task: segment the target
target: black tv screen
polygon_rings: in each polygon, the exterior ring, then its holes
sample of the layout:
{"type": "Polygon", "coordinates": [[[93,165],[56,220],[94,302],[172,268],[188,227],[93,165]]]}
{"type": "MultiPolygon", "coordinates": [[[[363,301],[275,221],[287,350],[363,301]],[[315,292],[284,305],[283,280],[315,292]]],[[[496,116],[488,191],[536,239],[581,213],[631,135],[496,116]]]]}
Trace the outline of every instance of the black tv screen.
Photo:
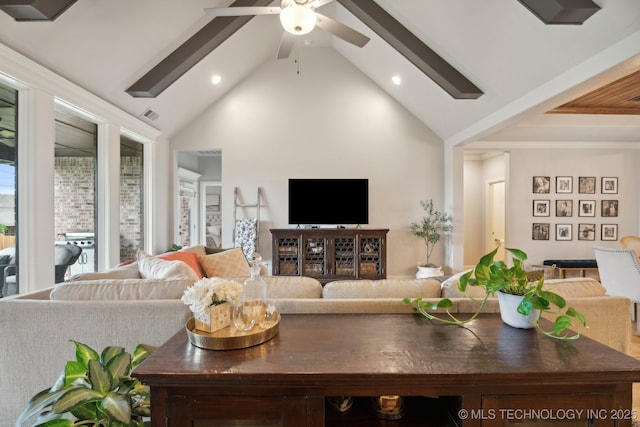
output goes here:
{"type": "Polygon", "coordinates": [[[289,224],[321,225],[368,224],[368,179],[289,179],[289,224]]]}

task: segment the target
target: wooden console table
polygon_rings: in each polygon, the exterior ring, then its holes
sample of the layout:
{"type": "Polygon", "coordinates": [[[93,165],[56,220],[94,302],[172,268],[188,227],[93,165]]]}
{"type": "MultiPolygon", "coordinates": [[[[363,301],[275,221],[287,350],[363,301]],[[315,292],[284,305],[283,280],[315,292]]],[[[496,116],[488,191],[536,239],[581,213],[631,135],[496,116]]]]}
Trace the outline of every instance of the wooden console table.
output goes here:
{"type": "Polygon", "coordinates": [[[241,350],[219,351],[200,349],[190,344],[184,330],[179,331],[132,373],[152,388],[152,426],[188,427],[194,420],[229,419],[254,419],[281,420],[283,427],[368,426],[388,425],[371,411],[367,422],[358,411],[340,417],[325,409],[325,395],[371,396],[394,394],[408,396],[407,417],[393,423],[398,426],[505,426],[521,422],[541,420],[544,426],[630,426],[636,415],[632,409],[632,382],[640,382],[640,361],[587,338],[569,342],[561,342],[547,338],[535,330],[518,330],[503,324],[498,315],[483,314],[466,328],[435,324],[418,315],[354,314],[283,315],[278,336],[261,345],[241,350]],[[434,407],[441,415],[435,416],[426,406],[434,407]]]}

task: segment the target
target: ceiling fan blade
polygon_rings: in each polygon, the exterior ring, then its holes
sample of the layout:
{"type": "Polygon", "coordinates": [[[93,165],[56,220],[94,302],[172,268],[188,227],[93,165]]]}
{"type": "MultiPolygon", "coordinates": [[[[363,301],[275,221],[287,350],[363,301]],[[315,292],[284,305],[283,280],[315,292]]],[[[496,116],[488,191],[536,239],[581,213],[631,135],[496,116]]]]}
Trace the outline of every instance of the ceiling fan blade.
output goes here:
{"type": "Polygon", "coordinates": [[[281,41],[277,55],[277,59],[287,59],[290,55],[295,43],[296,37],[295,35],[290,33],[284,30],[282,36],[281,41]]]}
{"type": "Polygon", "coordinates": [[[332,2],[336,0],[315,0],[310,3],[310,7],[314,9],[315,9],[319,8],[327,4],[332,2]]]}
{"type": "Polygon", "coordinates": [[[279,14],[281,11],[281,7],[228,7],[224,8],[204,8],[205,14],[217,17],[228,16],[238,16],[261,15],[279,14]]]}
{"type": "Polygon", "coordinates": [[[370,38],[359,32],[341,23],[316,12],[317,19],[316,26],[346,41],[359,47],[366,45],[370,38]]]}

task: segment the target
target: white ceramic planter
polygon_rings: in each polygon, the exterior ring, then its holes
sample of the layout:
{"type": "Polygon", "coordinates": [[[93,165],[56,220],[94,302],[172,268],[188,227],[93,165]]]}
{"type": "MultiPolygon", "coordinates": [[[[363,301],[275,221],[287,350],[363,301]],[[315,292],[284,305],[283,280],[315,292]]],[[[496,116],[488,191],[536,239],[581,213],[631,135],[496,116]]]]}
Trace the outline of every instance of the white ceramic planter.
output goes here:
{"type": "Polygon", "coordinates": [[[540,315],[540,310],[533,310],[528,317],[516,311],[524,296],[512,295],[498,292],[498,297],[501,317],[504,323],[512,327],[524,329],[533,328],[540,315]]]}
{"type": "Polygon", "coordinates": [[[441,267],[428,267],[418,266],[418,271],[416,274],[416,278],[420,279],[421,278],[428,278],[433,277],[442,276],[443,274],[441,267]]]}

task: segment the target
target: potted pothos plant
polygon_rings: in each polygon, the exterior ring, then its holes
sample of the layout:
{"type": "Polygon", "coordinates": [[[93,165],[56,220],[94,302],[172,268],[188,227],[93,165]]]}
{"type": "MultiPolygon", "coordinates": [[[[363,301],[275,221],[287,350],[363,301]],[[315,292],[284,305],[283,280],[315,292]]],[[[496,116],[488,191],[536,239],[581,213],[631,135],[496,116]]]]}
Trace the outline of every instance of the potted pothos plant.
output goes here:
{"type": "Polygon", "coordinates": [[[497,252],[497,248],[481,258],[476,267],[461,276],[457,288],[469,298],[478,303],[478,308],[469,318],[461,319],[449,310],[454,304],[448,297],[435,302],[430,302],[420,298],[405,298],[403,302],[413,304],[415,310],[429,319],[455,325],[463,325],[475,319],[483,309],[489,297],[498,293],[501,315],[504,322],[516,327],[535,327],[547,336],[558,339],[577,339],[587,327],[586,320],[582,314],[571,307],[566,308],[566,300],[561,296],[543,287],[544,277],[532,282],[528,278],[524,263],[528,256],[520,249],[505,248],[512,256],[514,266],[510,267],[503,261],[493,261],[497,252]],[[550,330],[544,329],[540,322],[540,315],[543,311],[557,315],[550,330]],[[480,287],[484,292],[484,297],[471,297],[468,291],[469,287],[480,287]],[[509,297],[516,297],[517,303],[512,310],[503,306],[503,300],[509,297]],[[435,312],[443,308],[447,317],[441,317],[435,312]],[[521,317],[514,323],[509,319],[517,314],[521,317]]]}
{"type": "Polygon", "coordinates": [[[452,220],[451,216],[435,209],[434,204],[432,200],[423,200],[419,202],[425,212],[425,215],[420,222],[415,222],[411,223],[410,228],[411,232],[417,237],[423,239],[426,247],[426,263],[418,265],[418,269],[417,278],[429,277],[442,275],[442,271],[440,266],[431,263],[430,259],[433,251],[437,243],[441,240],[442,234],[453,229],[451,222],[452,220]]]}
{"type": "Polygon", "coordinates": [[[153,347],[141,344],[136,347],[132,355],[120,347],[113,346],[107,347],[99,354],[87,345],[72,340],[76,348],[76,360],[67,362],[63,371],[54,386],[40,392],[33,396],[23,409],[15,424],[24,427],[32,426],[36,427],[111,426],[145,427],[150,426],[150,388],[137,379],[130,376],[130,372],[142,362],[153,351],[153,347]]]}

